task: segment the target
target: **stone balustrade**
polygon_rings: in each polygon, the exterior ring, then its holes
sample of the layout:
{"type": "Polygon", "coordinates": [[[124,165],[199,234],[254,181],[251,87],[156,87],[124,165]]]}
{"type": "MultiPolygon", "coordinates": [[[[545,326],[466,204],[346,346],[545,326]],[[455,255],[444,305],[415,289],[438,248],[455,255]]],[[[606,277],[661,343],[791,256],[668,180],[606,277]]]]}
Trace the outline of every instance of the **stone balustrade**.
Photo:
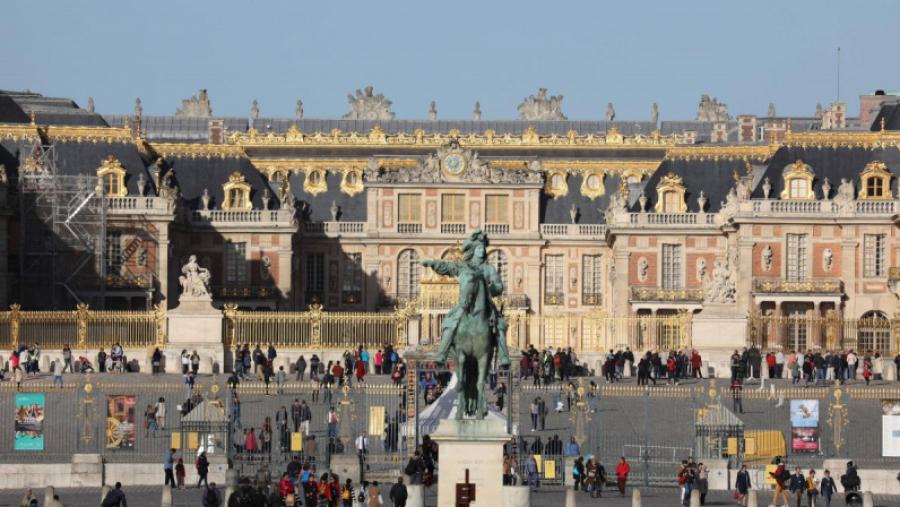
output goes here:
{"type": "Polygon", "coordinates": [[[166,198],[151,196],[125,196],[123,197],[106,197],[105,201],[107,213],[114,215],[149,214],[171,214],[174,210],[174,203],[166,198]]]}
{"type": "Polygon", "coordinates": [[[306,222],[302,224],[302,231],[305,236],[340,237],[341,236],[363,236],[365,232],[365,222],[348,222],[332,221],[330,222],[306,222]]]}
{"type": "Polygon", "coordinates": [[[194,225],[219,227],[238,226],[275,226],[279,227],[294,226],[294,213],[290,210],[278,209],[280,210],[193,210],[190,215],[190,222],[194,225]]]}
{"type": "Polygon", "coordinates": [[[703,213],[630,213],[628,223],[633,226],[696,226],[715,225],[715,214],[703,213]]]}
{"type": "Polygon", "coordinates": [[[843,210],[841,204],[833,200],[791,200],[753,199],[739,204],[739,215],[753,216],[806,215],[826,215],[839,214],[843,216],[850,215],[893,215],[900,212],[900,206],[896,200],[864,200],[852,201],[852,206],[843,210]]]}
{"type": "Polygon", "coordinates": [[[546,238],[573,239],[604,239],[607,227],[603,224],[540,224],[540,231],[541,237],[546,238]]]}

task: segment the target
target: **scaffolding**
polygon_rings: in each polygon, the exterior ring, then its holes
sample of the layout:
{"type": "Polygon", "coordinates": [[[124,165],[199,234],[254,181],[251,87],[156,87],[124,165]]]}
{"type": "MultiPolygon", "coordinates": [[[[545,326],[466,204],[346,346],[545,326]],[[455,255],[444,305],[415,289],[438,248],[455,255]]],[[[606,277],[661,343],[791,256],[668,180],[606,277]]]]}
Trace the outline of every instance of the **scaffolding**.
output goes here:
{"type": "Polygon", "coordinates": [[[19,204],[18,251],[18,290],[13,292],[24,309],[49,309],[72,308],[77,304],[86,303],[96,309],[104,309],[106,300],[106,235],[107,221],[105,200],[102,189],[97,188],[97,178],[91,175],[63,175],[58,172],[56,152],[52,144],[39,138],[24,157],[20,167],[17,187],[19,204]]]}

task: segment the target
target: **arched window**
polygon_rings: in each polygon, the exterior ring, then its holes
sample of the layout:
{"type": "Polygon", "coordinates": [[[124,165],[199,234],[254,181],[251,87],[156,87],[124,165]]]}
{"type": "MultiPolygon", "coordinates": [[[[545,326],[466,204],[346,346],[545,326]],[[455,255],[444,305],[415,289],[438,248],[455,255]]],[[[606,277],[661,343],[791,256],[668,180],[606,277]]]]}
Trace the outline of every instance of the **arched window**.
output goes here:
{"type": "Polygon", "coordinates": [[[101,164],[96,173],[101,182],[104,194],[108,196],[127,196],[127,191],[125,184],[125,176],[126,172],[122,165],[113,155],[109,155],[101,164]]]}
{"type": "Polygon", "coordinates": [[[891,346],[891,327],[890,322],[882,311],[869,311],[862,315],[857,324],[858,328],[857,352],[861,354],[868,352],[879,352],[883,354],[890,352],[891,346]]]}
{"type": "Polygon", "coordinates": [[[811,168],[800,159],[795,162],[787,166],[783,171],[783,178],[784,188],[781,194],[781,199],[790,200],[797,200],[801,199],[810,200],[815,199],[815,194],[813,190],[813,184],[814,174],[811,168]]]}
{"type": "Polygon", "coordinates": [[[892,195],[890,188],[891,174],[884,163],[879,161],[871,161],[861,173],[860,178],[862,183],[858,198],[862,200],[868,200],[891,199],[892,195]]]}
{"type": "Polygon", "coordinates": [[[504,294],[509,293],[510,289],[508,281],[508,261],[507,256],[503,250],[493,250],[488,255],[487,259],[488,263],[494,267],[499,274],[504,287],[504,294]]]}
{"type": "Polygon", "coordinates": [[[229,177],[228,182],[223,185],[224,201],[222,204],[222,209],[229,210],[247,210],[252,209],[252,204],[250,197],[251,186],[246,181],[245,177],[236,170],[229,177]]]}
{"type": "Polygon", "coordinates": [[[669,173],[661,179],[657,187],[657,193],[658,197],[655,209],[657,213],[682,213],[687,211],[687,206],[685,200],[685,187],[683,182],[683,178],[673,173],[669,173]]]}
{"type": "Polygon", "coordinates": [[[421,274],[421,267],[417,251],[411,249],[407,249],[400,252],[398,257],[397,276],[397,298],[412,299],[419,297],[421,274]]]}

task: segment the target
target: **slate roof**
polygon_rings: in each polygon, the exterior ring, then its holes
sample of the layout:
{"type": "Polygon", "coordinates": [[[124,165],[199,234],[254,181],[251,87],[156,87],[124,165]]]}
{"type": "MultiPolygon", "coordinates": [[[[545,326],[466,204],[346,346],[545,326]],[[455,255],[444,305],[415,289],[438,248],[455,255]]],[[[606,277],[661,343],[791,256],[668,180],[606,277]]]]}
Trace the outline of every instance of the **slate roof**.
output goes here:
{"type": "Polygon", "coordinates": [[[377,125],[389,134],[405,133],[413,136],[416,130],[421,129],[428,135],[436,132],[445,133],[457,128],[462,134],[481,134],[487,129],[493,129],[498,136],[507,133],[519,135],[530,127],[534,127],[540,134],[555,134],[563,136],[570,130],[575,130],[580,134],[606,132],[613,127],[618,128],[623,135],[650,134],[657,127],[650,121],[574,121],[570,120],[552,121],[500,120],[390,120],[386,121],[366,120],[323,119],[260,118],[254,121],[254,127],[261,132],[272,130],[278,132],[287,131],[294,123],[302,132],[329,132],[336,127],[344,132],[367,132],[377,125]]]}
{"type": "MultiPolygon", "coordinates": [[[[853,182],[857,194],[861,187],[859,177],[866,164],[875,160],[883,161],[891,173],[898,174],[900,170],[900,152],[895,148],[877,149],[853,148],[820,148],[782,147],[773,156],[767,165],[764,176],[769,178],[771,186],[770,198],[778,199],[783,187],[783,172],[786,167],[799,159],[810,166],[815,175],[813,186],[818,198],[822,197],[821,185],[827,176],[831,186],[830,197],[834,197],[842,178],[846,178],[853,182]]],[[[752,198],[763,198],[763,192],[759,184],[752,192],[752,198]]],[[[892,189],[896,192],[896,188],[892,182],[892,189]]]]}
{"type": "MultiPolygon", "coordinates": [[[[747,173],[746,163],[741,160],[665,160],[646,182],[644,186],[644,191],[647,198],[646,211],[653,212],[658,200],[657,187],[663,177],[671,173],[681,177],[686,190],[685,195],[685,201],[688,212],[699,212],[698,198],[701,190],[705,193],[707,200],[705,211],[709,213],[718,212],[727,194],[734,185],[733,172],[737,171],[741,176],[747,173]]],[[[640,212],[640,206],[632,192],[632,202],[630,208],[631,212],[640,212]]]]}
{"type": "Polygon", "coordinates": [[[80,108],[75,102],[67,98],[46,97],[40,94],[28,92],[0,91],[0,123],[30,123],[30,114],[34,111],[37,124],[43,124],[81,126],[108,126],[101,116],[80,108]]]}
{"type": "Polygon", "coordinates": [[[340,215],[339,220],[349,222],[366,221],[367,213],[367,189],[352,197],[340,191],[341,175],[329,173],[326,180],[328,188],[326,192],[313,196],[303,191],[303,182],[306,175],[291,175],[290,180],[291,188],[296,199],[298,209],[302,209],[300,204],[305,202],[308,206],[303,218],[312,222],[323,222],[332,220],[330,209],[333,201],[340,209],[340,215]]]}
{"type": "MultiPolygon", "coordinates": [[[[149,116],[143,115],[141,119],[141,126],[144,137],[149,140],[158,142],[201,143],[208,142],[209,121],[213,119],[223,119],[226,132],[245,132],[249,127],[248,120],[241,118],[218,118],[166,116],[149,116]]],[[[119,126],[123,125],[125,120],[132,124],[134,120],[133,115],[106,114],[102,116],[110,125],[119,126]]]]}
{"type": "Polygon", "coordinates": [[[567,195],[554,199],[541,192],[541,212],[540,223],[556,224],[571,223],[570,210],[574,204],[578,209],[578,224],[596,224],[605,223],[604,213],[613,194],[618,191],[621,181],[618,174],[608,174],[604,181],[605,190],[604,194],[592,200],[582,194],[580,189],[584,178],[581,174],[570,174],[567,179],[568,189],[567,195]]]}
{"type": "Polygon", "coordinates": [[[137,180],[140,173],[144,173],[148,189],[152,189],[152,177],[148,170],[149,163],[140,153],[135,145],[130,143],[57,141],[53,144],[57,159],[56,163],[59,174],[66,175],[93,175],[106,157],[112,155],[118,159],[126,171],[126,185],[130,195],[137,195],[137,180]]]}
{"type": "Polygon", "coordinates": [[[208,189],[210,197],[210,209],[219,209],[224,197],[222,185],[228,182],[230,175],[236,171],[244,176],[245,180],[252,188],[250,197],[255,209],[262,209],[262,193],[268,187],[271,198],[270,208],[277,208],[277,193],[270,188],[266,176],[257,171],[247,158],[228,159],[178,157],[166,159],[166,169],[173,169],[175,173],[173,179],[180,189],[182,198],[188,209],[202,209],[201,197],[204,189],[208,189]]]}
{"type": "Polygon", "coordinates": [[[900,130],[900,101],[896,102],[883,104],[878,114],[874,120],[870,128],[871,131],[880,131],[882,118],[885,121],[884,130],[900,130]]]}

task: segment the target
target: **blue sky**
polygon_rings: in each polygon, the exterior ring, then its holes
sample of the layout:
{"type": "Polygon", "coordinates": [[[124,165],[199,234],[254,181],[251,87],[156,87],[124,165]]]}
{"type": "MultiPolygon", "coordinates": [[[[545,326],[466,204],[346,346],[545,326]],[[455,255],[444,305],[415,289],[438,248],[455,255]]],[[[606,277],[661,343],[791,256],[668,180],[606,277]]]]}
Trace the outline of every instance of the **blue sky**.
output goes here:
{"type": "Polygon", "coordinates": [[[28,89],[49,95],[72,97],[82,105],[93,95],[99,112],[131,113],[135,97],[141,97],[145,114],[172,114],[183,98],[200,88],[208,88],[215,115],[247,116],[252,98],[258,98],[262,116],[293,116],[295,100],[303,98],[306,117],[338,117],[348,110],[346,94],[369,83],[393,101],[398,118],[425,118],[431,100],[436,100],[440,118],[470,118],[474,101],[480,101],[484,119],[514,119],[518,102],[541,86],[564,96],[563,111],[572,119],[602,119],[608,102],[614,102],[618,119],[647,119],[651,102],[658,101],[662,120],[693,118],[700,94],[707,93],[729,104],[731,113],[764,114],[771,100],[782,115],[811,115],[817,102],[828,103],[835,99],[835,49],[841,46],[841,94],[856,115],[859,95],[880,88],[900,91],[898,18],[900,1],[722,1],[543,2],[323,1],[208,1],[158,0],[147,2],[98,0],[89,2],[8,0],[3,3],[3,49],[0,53],[0,89],[28,89]]]}

